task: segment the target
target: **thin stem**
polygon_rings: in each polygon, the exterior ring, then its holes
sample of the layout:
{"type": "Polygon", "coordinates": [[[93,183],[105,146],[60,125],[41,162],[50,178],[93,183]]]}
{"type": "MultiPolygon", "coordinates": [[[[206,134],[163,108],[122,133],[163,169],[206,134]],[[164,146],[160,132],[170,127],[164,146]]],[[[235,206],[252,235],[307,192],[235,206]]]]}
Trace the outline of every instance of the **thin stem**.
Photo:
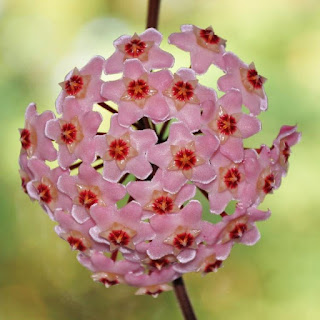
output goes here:
{"type": "Polygon", "coordinates": [[[126,180],[126,179],[129,175],[129,173],[126,173],[126,174],[122,176],[122,178],[117,182],[121,184],[126,180]]]}
{"type": "Polygon", "coordinates": [[[79,167],[82,163],[82,161],[79,162],[74,164],[70,166],[69,167],[69,168],[71,171],[79,167]]]}
{"type": "Polygon", "coordinates": [[[208,200],[208,192],[205,191],[205,190],[198,188],[198,189],[208,200]]]}
{"type": "Polygon", "coordinates": [[[95,170],[97,170],[103,167],[103,163],[100,164],[96,165],[93,167],[95,170]]]}
{"type": "Polygon", "coordinates": [[[147,28],[153,28],[157,29],[158,25],[159,12],[160,8],[160,4],[161,0],[149,0],[148,10],[147,23],[147,28]]]}
{"type": "Polygon", "coordinates": [[[99,102],[101,103],[98,103],[98,105],[105,109],[114,114],[118,113],[118,111],[114,109],[110,106],[107,104],[103,102],[99,102]]]}
{"type": "Polygon", "coordinates": [[[116,261],[118,253],[118,250],[116,250],[112,252],[111,259],[114,261],[116,261]]]}
{"type": "Polygon", "coordinates": [[[185,320],[197,320],[197,319],[192,306],[185,287],[182,277],[179,278],[173,281],[173,285],[175,294],[178,301],[185,320]]]}
{"type": "Polygon", "coordinates": [[[162,127],[159,134],[159,142],[163,142],[163,138],[166,130],[170,122],[170,120],[167,120],[162,126],[162,127]]]}

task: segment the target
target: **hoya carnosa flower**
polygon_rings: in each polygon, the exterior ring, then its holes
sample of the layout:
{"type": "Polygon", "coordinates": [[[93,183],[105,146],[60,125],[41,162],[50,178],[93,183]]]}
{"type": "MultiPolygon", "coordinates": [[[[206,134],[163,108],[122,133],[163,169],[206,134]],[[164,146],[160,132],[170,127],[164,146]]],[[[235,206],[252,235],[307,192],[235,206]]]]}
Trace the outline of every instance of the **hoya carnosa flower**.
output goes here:
{"type": "Polygon", "coordinates": [[[25,125],[23,129],[19,129],[20,133],[21,153],[25,153],[29,158],[34,156],[41,160],[45,160],[54,161],[57,157],[57,152],[53,146],[52,141],[46,137],[44,133],[46,124],[49,120],[54,119],[54,114],[50,111],[46,111],[39,115],[37,112],[36,104],[32,103],[27,107],[25,115],[25,125]]]}
{"type": "Polygon", "coordinates": [[[235,211],[232,215],[228,215],[224,216],[219,224],[220,224],[221,231],[217,239],[217,245],[218,250],[222,250],[224,246],[226,248],[230,248],[236,243],[241,243],[250,246],[254,245],[260,238],[260,233],[258,229],[255,224],[256,221],[262,221],[268,219],[272,213],[269,211],[263,211],[259,210],[254,207],[245,208],[243,207],[237,206],[235,211]],[[218,248],[219,246],[222,248],[218,248]]]}
{"type": "Polygon", "coordinates": [[[123,35],[113,42],[116,50],[106,61],[104,67],[105,74],[112,74],[122,72],[124,67],[124,61],[132,59],[136,59],[140,60],[146,70],[150,71],[152,69],[169,68],[173,66],[174,60],[173,56],[169,53],[159,48],[159,46],[162,40],[162,36],[160,32],[153,28],[149,28],[139,35],[135,33],[133,36],[123,35]]]}
{"type": "Polygon", "coordinates": [[[212,213],[221,214],[231,200],[239,200],[243,204],[250,205],[252,202],[253,195],[246,192],[246,178],[245,167],[241,164],[236,164],[224,156],[218,151],[211,159],[212,166],[217,174],[217,176],[215,180],[208,184],[197,184],[198,187],[208,192],[210,206],[210,210],[212,213]]]}
{"type": "Polygon", "coordinates": [[[182,275],[178,273],[172,268],[167,268],[169,269],[165,269],[158,271],[157,269],[149,274],[145,274],[141,272],[139,273],[128,273],[125,277],[126,282],[130,285],[140,287],[135,294],[138,295],[149,295],[155,298],[161,293],[163,292],[172,290],[172,287],[167,284],[169,282],[174,280],[182,275]]]}
{"type": "Polygon", "coordinates": [[[279,133],[277,137],[274,141],[271,150],[271,157],[273,162],[279,164],[283,170],[283,175],[286,175],[288,168],[288,162],[291,152],[291,147],[299,142],[301,138],[301,133],[296,131],[297,127],[295,126],[282,126],[279,133]]]}
{"type": "Polygon", "coordinates": [[[268,103],[267,102],[267,97],[264,90],[263,86],[266,80],[263,76],[259,75],[253,63],[248,65],[243,62],[234,54],[228,51],[223,57],[225,64],[226,71],[226,75],[223,75],[218,81],[218,87],[220,91],[227,92],[232,89],[236,89],[240,90],[242,97],[242,101],[244,105],[248,108],[253,115],[258,115],[262,111],[267,110],[268,103]]]}
{"type": "Polygon", "coordinates": [[[64,101],[66,97],[71,96],[78,100],[80,108],[85,111],[91,111],[94,103],[104,101],[100,94],[101,87],[103,82],[101,79],[101,75],[103,66],[105,59],[100,56],[96,56],[91,59],[84,67],[79,70],[75,68],[67,74],[64,81],[60,83],[62,90],[59,95],[56,101],[56,109],[59,114],[63,112],[63,107],[64,101]]]}
{"type": "Polygon", "coordinates": [[[75,160],[79,159],[89,164],[95,161],[95,145],[93,139],[95,136],[102,120],[101,113],[90,111],[83,111],[80,107],[78,100],[73,97],[67,97],[63,104],[63,113],[61,117],[48,121],[45,129],[45,133],[47,137],[57,142],[59,146],[58,158],[58,162],[61,167],[65,169],[69,167],[75,160]]]}
{"type": "Polygon", "coordinates": [[[162,93],[171,81],[171,73],[167,70],[163,70],[156,72],[148,72],[139,60],[134,59],[125,62],[124,65],[123,79],[106,82],[102,87],[102,95],[106,100],[110,100],[118,104],[119,112],[118,120],[120,125],[127,127],[139,120],[144,116],[148,117],[154,122],[161,122],[169,115],[169,108],[162,94],[162,93]]]}
{"type": "Polygon", "coordinates": [[[46,212],[52,220],[54,220],[53,213],[56,208],[64,208],[67,210],[71,209],[72,203],[71,199],[60,191],[57,187],[57,182],[60,177],[68,176],[68,171],[64,170],[59,167],[51,170],[45,163],[45,162],[36,158],[32,158],[28,163],[28,167],[32,174],[33,178],[32,180],[28,182],[26,186],[28,195],[34,199],[38,200],[41,205],[46,212]]]}
{"type": "Polygon", "coordinates": [[[119,125],[118,120],[118,114],[111,117],[110,128],[107,134],[96,136],[95,140],[96,144],[96,152],[104,161],[104,168],[103,175],[105,179],[112,182],[116,182],[126,173],[130,173],[134,175],[139,179],[146,179],[152,171],[151,165],[147,160],[147,153],[151,146],[155,145],[158,139],[154,131],[150,129],[140,130],[134,130],[130,128],[126,128],[119,125]]]}
{"type": "Polygon", "coordinates": [[[90,255],[92,250],[97,250],[101,251],[108,250],[108,246],[105,244],[98,243],[93,240],[89,233],[89,231],[95,224],[92,219],[87,220],[85,223],[81,224],[77,223],[71,215],[63,209],[56,209],[54,213],[54,220],[58,222],[59,225],[55,227],[56,233],[63,239],[68,242],[72,250],[76,250],[86,255],[90,255]]]}
{"type": "Polygon", "coordinates": [[[224,61],[222,57],[225,52],[226,40],[223,39],[216,34],[211,26],[204,29],[198,27],[193,25],[181,25],[181,33],[174,33],[169,36],[168,40],[170,44],[172,44],[185,51],[190,52],[191,62],[191,67],[196,73],[201,74],[205,73],[209,69],[210,65],[214,64],[221,69],[224,70],[224,61]]]}
{"type": "Polygon", "coordinates": [[[176,271],[181,273],[196,272],[200,272],[205,275],[211,272],[217,272],[219,268],[221,268],[224,260],[226,260],[230,253],[230,249],[226,246],[208,245],[200,244],[198,247],[197,254],[195,258],[189,262],[176,264],[173,267],[176,271]]]}
{"type": "Polygon", "coordinates": [[[91,236],[98,242],[109,244],[111,251],[119,250],[124,253],[130,252],[135,249],[135,246],[139,243],[154,239],[155,234],[149,223],[141,221],[142,213],[142,208],[137,202],[132,201],[119,210],[112,206],[102,207],[98,205],[92,206],[90,213],[97,225],[90,230],[91,236]]]}
{"type": "Polygon", "coordinates": [[[79,173],[75,176],[65,175],[60,178],[58,182],[58,188],[72,199],[73,203],[71,214],[78,223],[83,223],[90,218],[90,209],[92,205],[97,204],[101,206],[113,206],[118,201],[124,197],[126,193],[124,185],[107,181],[102,176],[102,175],[89,165],[85,164],[81,164],[79,168],[79,173]]]}
{"type": "Polygon", "coordinates": [[[163,93],[165,95],[167,103],[170,109],[168,119],[175,118],[181,121],[192,131],[196,131],[200,129],[201,123],[201,113],[202,109],[201,105],[204,101],[216,99],[216,94],[214,90],[199,84],[195,72],[191,69],[185,68],[181,68],[173,75],[172,80],[163,93]]]}
{"type": "Polygon", "coordinates": [[[168,255],[174,255],[180,263],[186,263],[194,259],[197,253],[198,244],[204,241],[208,242],[212,242],[214,238],[214,225],[210,225],[201,219],[202,211],[202,205],[197,201],[193,200],[178,213],[169,215],[157,215],[150,218],[150,224],[156,235],[152,242],[148,244],[147,255],[153,260],[159,259],[168,255]]]}
{"type": "Polygon", "coordinates": [[[162,178],[162,170],[159,168],[151,181],[134,181],[130,182],[127,186],[127,190],[131,197],[141,204],[144,213],[142,218],[149,218],[154,215],[159,215],[170,214],[178,212],[180,208],[185,202],[189,200],[195,196],[196,188],[194,185],[188,184],[184,185],[177,193],[171,193],[164,191],[163,186],[164,182],[162,178]]]}
{"type": "Polygon", "coordinates": [[[220,141],[219,151],[225,156],[234,162],[238,163],[242,161],[244,154],[243,139],[247,138],[257,133],[261,130],[261,123],[255,116],[246,114],[242,110],[242,97],[240,91],[232,89],[216,101],[207,101],[202,105],[203,109],[202,119],[203,123],[201,130],[203,132],[209,132],[217,137],[220,141]]]}
{"type": "Polygon", "coordinates": [[[269,148],[264,145],[257,151],[253,149],[245,150],[244,167],[248,178],[248,182],[245,187],[244,193],[251,198],[251,201],[257,205],[261,203],[264,199],[267,194],[272,194],[274,190],[278,189],[281,183],[282,173],[281,167],[277,163],[273,163],[272,159],[272,155],[269,148]]]}
{"type": "MultiPolygon", "coordinates": [[[[20,165],[19,173],[21,181],[21,187],[23,191],[27,194],[28,194],[27,187],[27,183],[33,179],[34,177],[33,173],[31,171],[28,166],[28,162],[31,160],[28,158],[26,153],[21,153],[19,157],[19,167],[20,165]]],[[[33,198],[29,198],[32,200],[33,200],[33,198]]]]}
{"type": "Polygon", "coordinates": [[[148,155],[149,161],[160,167],[163,171],[162,177],[164,190],[173,193],[178,192],[189,180],[194,182],[207,183],[211,182],[217,175],[209,162],[209,160],[218,147],[219,143],[217,138],[209,134],[194,136],[182,122],[176,122],[171,125],[170,130],[169,137],[167,141],[150,148],[148,155]]]}
{"type": "Polygon", "coordinates": [[[77,257],[79,262],[87,268],[94,273],[90,276],[94,281],[102,283],[106,288],[123,283],[126,283],[125,278],[124,280],[126,274],[134,272],[139,272],[144,271],[140,264],[124,260],[116,261],[111,258],[107,257],[101,252],[94,251],[90,256],[85,255],[81,253],[77,257]]]}

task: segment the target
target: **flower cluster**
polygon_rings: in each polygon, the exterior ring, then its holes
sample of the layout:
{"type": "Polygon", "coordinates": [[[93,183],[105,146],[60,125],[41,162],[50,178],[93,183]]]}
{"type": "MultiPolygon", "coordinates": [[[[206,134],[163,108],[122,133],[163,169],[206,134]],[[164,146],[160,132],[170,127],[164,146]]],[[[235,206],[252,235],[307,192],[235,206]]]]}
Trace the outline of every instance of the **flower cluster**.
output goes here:
{"type": "Polygon", "coordinates": [[[264,89],[265,78],[259,74],[254,64],[245,64],[233,53],[225,51],[226,41],[217,35],[211,27],[204,29],[191,25],[182,25],[181,32],[170,35],[168,42],[191,54],[191,68],[180,68],[174,75],[170,70],[174,62],[173,56],[159,48],[163,35],[151,28],[139,35],[122,36],[114,42],[115,51],[107,60],[97,55],[82,69],[74,68],[59,85],[63,88],[56,101],[57,116],[48,110],[39,115],[33,102],[27,108],[24,128],[20,130],[21,151],[19,160],[22,189],[33,200],[37,200],[50,218],[58,223],[55,229],[58,235],[69,243],[72,249],[79,251],[78,260],[92,272],[92,278],[108,287],[122,283],[138,287],[137,294],[156,295],[171,288],[167,283],[188,272],[200,272],[204,274],[218,270],[236,243],[253,245],[261,238],[255,222],[267,219],[271,214],[257,208],[266,196],[278,188],[287,170],[291,147],[301,139],[295,126],[283,126],[270,148],[264,145],[256,149],[245,148],[243,140],[259,132],[262,126],[256,115],[267,109],[267,99],[264,89]],[[222,70],[224,74],[218,81],[218,89],[224,93],[219,99],[214,89],[199,84],[197,75],[205,73],[212,64],[222,70]],[[210,212],[221,217],[219,222],[214,224],[202,219],[203,209],[201,203],[194,199],[197,190],[209,199],[210,212]],[[108,132],[100,112],[93,110],[93,105],[113,112],[108,132]],[[108,75],[120,73],[120,79],[106,82],[100,78],[103,71],[108,75]],[[231,200],[237,203],[233,213],[226,209],[231,200]]]}

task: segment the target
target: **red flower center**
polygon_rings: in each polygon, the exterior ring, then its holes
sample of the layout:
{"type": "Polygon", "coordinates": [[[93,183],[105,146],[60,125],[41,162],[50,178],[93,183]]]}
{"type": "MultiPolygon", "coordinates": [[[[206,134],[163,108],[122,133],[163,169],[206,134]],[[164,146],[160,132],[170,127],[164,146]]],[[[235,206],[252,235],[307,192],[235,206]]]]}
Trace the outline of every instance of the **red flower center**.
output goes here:
{"type": "Polygon", "coordinates": [[[192,245],[194,241],[194,236],[191,234],[187,232],[184,232],[177,235],[176,236],[173,241],[173,244],[176,248],[181,249],[186,248],[192,245]]]}
{"type": "Polygon", "coordinates": [[[263,83],[263,78],[259,75],[255,69],[249,69],[247,72],[247,79],[253,87],[255,89],[260,89],[262,87],[263,83]]]}
{"type": "Polygon", "coordinates": [[[126,232],[122,230],[113,230],[109,233],[108,240],[111,242],[115,245],[121,246],[125,246],[129,244],[130,240],[130,237],[127,232],[126,232]]]}
{"type": "Polygon", "coordinates": [[[238,169],[236,168],[232,168],[228,170],[224,177],[224,182],[228,189],[233,189],[237,188],[239,183],[241,180],[241,175],[238,169]]]}
{"type": "Polygon", "coordinates": [[[286,141],[284,144],[284,147],[282,151],[282,154],[284,158],[284,162],[287,163],[291,152],[290,147],[286,141]]]}
{"type": "Polygon", "coordinates": [[[108,278],[104,277],[103,277],[99,279],[99,282],[103,283],[104,285],[108,284],[107,285],[111,286],[119,284],[119,281],[117,279],[113,280],[109,280],[108,278]]]}
{"type": "Polygon", "coordinates": [[[165,267],[170,264],[170,261],[166,258],[160,258],[162,259],[152,260],[151,260],[149,264],[150,266],[159,270],[163,269],[165,267]]]}
{"type": "Polygon", "coordinates": [[[87,248],[84,244],[82,240],[78,238],[73,236],[69,236],[67,239],[68,243],[69,243],[73,250],[78,250],[82,252],[87,250],[87,248]]]}
{"type": "Polygon", "coordinates": [[[160,215],[167,213],[169,213],[173,208],[173,201],[170,197],[166,196],[162,196],[156,199],[155,199],[152,205],[152,208],[154,212],[160,215]]]}
{"type": "Polygon", "coordinates": [[[217,260],[213,263],[207,264],[204,270],[204,273],[214,272],[215,271],[221,267],[222,263],[222,261],[221,260],[217,260]]]}
{"type": "Polygon", "coordinates": [[[30,131],[27,129],[23,129],[20,134],[20,143],[21,141],[22,148],[26,150],[27,149],[31,146],[30,131]]]}
{"type": "Polygon", "coordinates": [[[200,31],[200,36],[206,43],[213,44],[218,44],[220,40],[220,36],[219,38],[212,30],[208,29],[203,29],[201,30],[200,31]]]}
{"type": "Polygon", "coordinates": [[[235,132],[237,128],[237,124],[236,119],[232,116],[227,114],[223,114],[222,117],[221,115],[217,121],[217,125],[218,129],[222,134],[227,135],[231,135],[235,132]]]}
{"type": "Polygon", "coordinates": [[[77,130],[76,126],[71,123],[67,123],[63,125],[61,129],[61,137],[62,141],[66,143],[66,144],[70,144],[74,142],[76,140],[77,136],[77,130]]]}
{"type": "Polygon", "coordinates": [[[162,293],[164,291],[161,289],[156,290],[158,291],[151,291],[147,290],[145,294],[153,296],[156,296],[162,293]]]}
{"type": "Polygon", "coordinates": [[[52,195],[51,195],[49,186],[45,185],[47,184],[40,183],[37,187],[37,191],[39,195],[41,201],[47,204],[49,204],[52,200],[52,195]]]}
{"type": "Polygon", "coordinates": [[[98,203],[98,198],[96,194],[90,190],[84,190],[79,193],[79,200],[80,204],[84,206],[87,209],[89,209],[93,204],[98,203]]]}
{"type": "Polygon", "coordinates": [[[179,169],[184,170],[189,170],[193,168],[195,166],[196,162],[196,158],[195,153],[191,150],[185,148],[185,149],[180,150],[175,156],[174,159],[175,164],[179,169]]]}
{"type": "Polygon", "coordinates": [[[133,39],[135,40],[132,40],[125,45],[125,52],[130,56],[134,58],[136,58],[140,56],[140,55],[144,53],[147,46],[146,43],[138,39],[133,39]]]}
{"type": "Polygon", "coordinates": [[[185,102],[189,100],[193,97],[194,93],[194,89],[192,85],[188,82],[179,81],[175,83],[172,88],[172,93],[176,100],[183,101],[185,102]]]}
{"type": "Polygon", "coordinates": [[[146,81],[142,80],[143,79],[139,79],[137,80],[132,80],[129,84],[127,88],[127,91],[129,95],[132,99],[138,100],[143,99],[147,97],[149,93],[149,87],[146,81]]]}
{"type": "Polygon", "coordinates": [[[79,75],[73,75],[69,80],[65,81],[65,90],[68,95],[73,95],[73,96],[80,92],[82,90],[84,83],[83,78],[79,75]]]}
{"type": "Polygon", "coordinates": [[[267,194],[272,192],[275,186],[275,179],[274,174],[270,173],[272,174],[269,174],[269,175],[265,177],[264,182],[263,191],[267,194]]]}
{"type": "Polygon", "coordinates": [[[238,239],[242,237],[245,232],[246,232],[248,228],[246,224],[244,223],[237,223],[233,230],[229,232],[229,235],[230,239],[238,239]]]}
{"type": "Polygon", "coordinates": [[[109,147],[109,155],[113,158],[118,161],[125,160],[129,153],[129,146],[124,140],[120,139],[115,139],[117,140],[112,141],[109,147]]]}

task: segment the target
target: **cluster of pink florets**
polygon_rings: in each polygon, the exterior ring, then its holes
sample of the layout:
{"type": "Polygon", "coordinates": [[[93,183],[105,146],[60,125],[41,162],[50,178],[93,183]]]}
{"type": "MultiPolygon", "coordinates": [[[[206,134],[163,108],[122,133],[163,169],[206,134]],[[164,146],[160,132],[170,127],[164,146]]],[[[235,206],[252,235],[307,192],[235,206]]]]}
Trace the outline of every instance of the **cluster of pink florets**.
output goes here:
{"type": "Polygon", "coordinates": [[[244,148],[243,140],[261,131],[261,124],[256,116],[267,109],[267,99],[263,86],[266,79],[259,75],[253,63],[247,65],[232,53],[225,50],[226,41],[215,34],[211,27],[203,29],[190,25],[183,25],[180,32],[169,36],[170,43],[191,54],[191,68],[180,68],[174,75],[168,70],[174,63],[173,55],[158,48],[163,37],[156,29],[148,29],[140,35],[122,36],[114,42],[115,53],[107,59],[97,56],[81,69],[73,69],[60,84],[62,88],[56,102],[57,118],[50,110],[38,115],[35,104],[28,105],[24,129],[20,130],[21,151],[20,158],[20,174],[23,188],[30,198],[37,200],[52,220],[57,221],[56,232],[69,243],[72,249],[79,250],[78,261],[92,271],[92,278],[108,287],[121,283],[139,287],[138,294],[156,295],[171,288],[166,284],[188,272],[201,272],[205,274],[217,270],[228,256],[235,242],[253,246],[261,236],[254,222],[267,219],[271,213],[258,210],[258,206],[268,194],[279,187],[282,177],[286,174],[291,147],[298,142],[300,135],[294,126],[283,126],[271,148],[264,145],[256,149],[244,148]],[[205,73],[213,63],[225,73],[218,81],[218,89],[225,93],[218,99],[216,91],[198,83],[197,74],[205,73]],[[221,216],[221,221],[214,224],[202,219],[203,208],[200,202],[193,199],[198,188],[209,200],[211,213],[221,216]],[[111,119],[109,132],[105,132],[101,114],[92,110],[95,104],[114,113],[111,119]],[[104,82],[101,78],[102,70],[107,74],[122,73],[118,80],[104,82]],[[235,212],[225,213],[226,207],[232,200],[237,202],[235,212]],[[119,200],[130,196],[126,204],[119,209],[119,200]],[[105,102],[109,101],[117,104],[117,111],[105,102]]]}

